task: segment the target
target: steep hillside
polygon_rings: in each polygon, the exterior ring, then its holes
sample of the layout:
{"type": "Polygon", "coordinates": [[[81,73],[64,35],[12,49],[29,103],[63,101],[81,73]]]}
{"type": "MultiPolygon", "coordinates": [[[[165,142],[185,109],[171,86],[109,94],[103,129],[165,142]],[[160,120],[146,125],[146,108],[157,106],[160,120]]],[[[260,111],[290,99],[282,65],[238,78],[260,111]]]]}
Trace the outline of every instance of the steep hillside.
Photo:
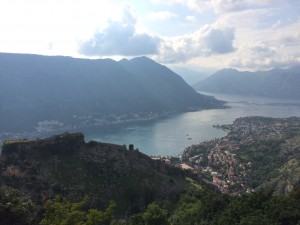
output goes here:
{"type": "Polygon", "coordinates": [[[223,193],[238,194],[249,192],[258,189],[262,189],[266,191],[273,190],[276,194],[285,195],[300,187],[300,118],[295,117],[284,119],[269,118],[263,117],[246,117],[237,119],[230,125],[216,126],[227,131],[227,135],[220,139],[208,141],[195,145],[186,148],[182,155],[183,160],[191,166],[195,172],[200,174],[210,181],[223,193]]]}
{"type": "Polygon", "coordinates": [[[102,206],[107,204],[109,200],[114,200],[117,204],[120,211],[137,212],[144,209],[151,202],[155,200],[175,200],[184,189],[190,186],[184,177],[193,175],[178,168],[171,167],[161,161],[155,161],[136,150],[127,150],[125,146],[93,142],[85,143],[83,135],[79,133],[70,134],[66,133],[61,135],[53,136],[49,138],[33,140],[28,140],[8,141],[4,142],[2,153],[0,157],[1,175],[1,182],[0,186],[9,186],[20,189],[30,194],[34,200],[40,203],[44,203],[46,199],[53,197],[56,193],[65,196],[76,201],[86,195],[92,196],[93,200],[102,206]]]}
{"type": "MultiPolygon", "coordinates": [[[[106,224],[126,225],[139,224],[144,225],[157,224],[189,225],[187,224],[228,225],[255,224],[283,224],[298,225],[300,218],[300,195],[299,186],[294,186],[299,180],[299,161],[292,156],[299,155],[299,139],[293,140],[300,122],[293,118],[284,121],[265,118],[243,118],[237,120],[232,127],[227,126],[231,134],[223,140],[215,140],[215,148],[209,148],[208,163],[201,173],[210,172],[214,174],[214,184],[220,187],[222,180],[227,178],[230,182],[224,182],[227,186],[235,182],[235,189],[240,184],[246,185],[250,177],[243,177],[245,171],[245,163],[260,156],[261,160],[246,169],[251,169],[250,173],[257,174],[261,171],[269,170],[269,175],[275,174],[274,161],[280,169],[280,180],[288,180],[288,186],[279,184],[279,188],[284,192],[275,192],[279,194],[287,194],[287,196],[274,195],[271,188],[277,189],[278,185],[272,186],[265,186],[265,192],[258,191],[234,196],[222,194],[195,179],[201,167],[197,166],[193,172],[183,171],[167,165],[162,161],[155,161],[135,150],[127,150],[125,146],[93,142],[85,143],[81,133],[59,135],[44,139],[6,141],[0,159],[0,221],[7,225],[24,224],[106,224]],[[236,148],[236,140],[250,145],[252,137],[249,133],[251,129],[250,123],[254,131],[261,126],[261,132],[255,132],[259,137],[256,143],[260,147],[264,139],[272,143],[280,129],[287,131],[287,141],[282,145],[289,145],[281,151],[293,149],[285,157],[289,159],[287,163],[276,159],[284,157],[276,154],[277,149],[276,144],[274,150],[268,145],[267,153],[255,148],[250,151],[236,148]],[[228,169],[228,177],[217,174],[223,169],[228,169]],[[225,146],[226,138],[230,141],[225,146]],[[226,156],[231,160],[225,162],[226,156]],[[111,199],[115,203],[107,203],[111,199]],[[296,125],[288,128],[291,123],[296,125]],[[226,162],[231,166],[226,168],[226,162]],[[274,132],[267,132],[268,128],[274,132]],[[194,179],[185,179],[190,176],[194,179]]],[[[193,150],[205,151],[204,145],[200,147],[195,145],[193,150]]],[[[195,163],[195,155],[188,161],[195,163]]],[[[207,146],[212,143],[206,142],[207,146]]],[[[267,175],[263,173],[260,177],[267,175]]]]}
{"type": "Polygon", "coordinates": [[[298,225],[300,218],[299,164],[299,126],[300,122],[298,118],[280,119],[250,117],[237,119],[234,124],[221,126],[230,133],[224,138],[191,146],[183,153],[183,159],[193,167],[193,171],[185,171],[168,165],[163,161],[154,160],[136,150],[131,145],[129,150],[124,146],[94,142],[85,143],[83,135],[79,133],[57,135],[45,139],[29,140],[12,140],[4,142],[3,150],[0,159],[0,221],[6,224],[58,224],[73,221],[83,224],[108,224],[125,225],[170,224],[178,225],[189,224],[227,225],[254,224],[285,224],[298,225]],[[213,177],[212,183],[221,191],[226,193],[226,187],[232,195],[221,194],[207,185],[208,181],[204,184],[198,176],[209,180],[209,172],[213,177]],[[256,186],[262,183],[258,188],[263,188],[264,192],[259,191],[243,193],[254,180],[256,186]],[[67,198],[53,197],[57,194],[67,198]],[[115,203],[107,203],[112,199],[115,203]]]}
{"type": "Polygon", "coordinates": [[[300,156],[299,152],[300,148],[300,135],[299,135],[287,140],[281,147],[281,154],[288,155],[292,155],[292,157],[288,157],[282,164],[280,167],[276,168],[276,170],[269,179],[264,182],[259,188],[263,190],[275,190],[275,193],[279,194],[283,194],[290,193],[296,187],[300,187],[300,156]]]}
{"type": "Polygon", "coordinates": [[[193,86],[197,91],[215,92],[233,94],[250,95],[255,96],[274,97],[300,99],[300,89],[298,88],[300,84],[300,66],[295,66],[288,69],[274,69],[269,71],[249,72],[242,72],[232,69],[225,69],[218,71],[214,74],[204,80],[200,81],[193,86]]]}
{"type": "Polygon", "coordinates": [[[40,131],[48,127],[69,129],[75,126],[83,126],[107,123],[114,121],[130,121],[137,112],[140,117],[151,118],[167,112],[176,112],[193,110],[201,108],[219,107],[222,103],[212,98],[198,94],[177,75],[167,68],[145,57],[129,60],[114,61],[110,59],[102,59],[94,60],[55,56],[46,56],[19,54],[12,54],[0,53],[0,132],[31,130],[35,129],[40,131]],[[114,114],[114,118],[108,117],[114,114]]]}

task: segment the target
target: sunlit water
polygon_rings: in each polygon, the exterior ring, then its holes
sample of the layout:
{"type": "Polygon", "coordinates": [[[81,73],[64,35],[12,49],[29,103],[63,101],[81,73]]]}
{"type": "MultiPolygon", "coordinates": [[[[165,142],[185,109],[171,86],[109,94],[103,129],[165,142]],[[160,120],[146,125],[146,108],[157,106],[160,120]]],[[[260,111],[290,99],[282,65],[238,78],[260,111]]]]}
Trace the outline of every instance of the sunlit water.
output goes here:
{"type": "Polygon", "coordinates": [[[122,125],[111,128],[91,128],[84,130],[86,141],[93,140],[104,142],[120,144],[132,144],[142,152],[149,155],[175,155],[181,152],[187,146],[204,141],[224,136],[224,132],[219,129],[213,128],[213,125],[222,124],[231,124],[237,117],[252,116],[285,117],[296,116],[300,116],[300,100],[275,99],[269,98],[249,97],[233,95],[207,93],[205,94],[213,95],[218,99],[228,101],[227,105],[231,107],[226,109],[215,109],[184,113],[169,118],[136,125],[122,125]]]}

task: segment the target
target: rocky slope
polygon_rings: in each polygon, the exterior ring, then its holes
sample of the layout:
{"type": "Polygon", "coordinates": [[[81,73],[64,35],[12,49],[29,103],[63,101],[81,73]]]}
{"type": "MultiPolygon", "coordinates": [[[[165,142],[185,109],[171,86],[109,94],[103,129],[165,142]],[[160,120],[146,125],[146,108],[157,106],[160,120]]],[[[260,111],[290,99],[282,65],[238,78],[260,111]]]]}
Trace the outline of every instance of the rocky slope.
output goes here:
{"type": "Polygon", "coordinates": [[[85,194],[92,197],[92,202],[99,204],[102,206],[107,204],[109,200],[113,200],[117,203],[120,212],[137,212],[144,209],[149,203],[155,200],[160,199],[174,200],[185,188],[190,186],[190,183],[186,181],[185,176],[193,176],[192,174],[177,168],[172,167],[161,161],[155,161],[136,150],[127,150],[125,146],[94,142],[85,143],[82,133],[65,134],[53,136],[49,138],[33,140],[28,140],[6,141],[3,146],[2,153],[0,157],[1,175],[1,185],[11,186],[22,190],[28,193],[37,201],[41,203],[57,194],[62,195],[74,200],[82,198],[85,194]]]}

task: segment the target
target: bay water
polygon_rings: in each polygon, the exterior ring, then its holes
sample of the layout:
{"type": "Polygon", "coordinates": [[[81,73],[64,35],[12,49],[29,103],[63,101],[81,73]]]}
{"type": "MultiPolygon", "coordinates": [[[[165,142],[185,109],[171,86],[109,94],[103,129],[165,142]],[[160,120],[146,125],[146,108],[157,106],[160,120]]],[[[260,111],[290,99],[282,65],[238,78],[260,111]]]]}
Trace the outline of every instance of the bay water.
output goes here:
{"type": "Polygon", "coordinates": [[[230,95],[215,93],[202,93],[214,96],[218,99],[226,101],[226,105],[230,107],[225,109],[213,109],[184,113],[164,119],[134,124],[126,124],[110,127],[96,127],[84,129],[85,141],[93,140],[102,142],[128,145],[132,144],[142,152],[148,155],[174,156],[184,150],[187,146],[216,138],[219,138],[225,135],[224,131],[214,128],[213,125],[226,124],[231,124],[236,118],[248,116],[262,116],[278,118],[282,118],[294,116],[300,117],[300,100],[266,98],[249,96],[230,95]]]}

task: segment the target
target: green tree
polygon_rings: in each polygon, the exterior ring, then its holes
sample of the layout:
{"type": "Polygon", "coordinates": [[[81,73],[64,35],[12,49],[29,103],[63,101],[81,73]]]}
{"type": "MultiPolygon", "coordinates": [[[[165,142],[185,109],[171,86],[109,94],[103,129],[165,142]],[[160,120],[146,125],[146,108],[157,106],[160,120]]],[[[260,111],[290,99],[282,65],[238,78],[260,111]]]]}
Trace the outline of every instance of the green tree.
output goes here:
{"type": "Polygon", "coordinates": [[[95,209],[89,209],[87,214],[86,217],[86,221],[87,219],[86,225],[94,225],[109,224],[111,221],[113,216],[114,210],[115,212],[116,205],[114,202],[110,202],[110,203],[107,209],[103,211],[102,211],[95,209]]]}
{"type": "Polygon", "coordinates": [[[278,223],[268,218],[261,210],[257,210],[249,215],[244,215],[246,216],[242,217],[238,225],[279,225],[282,223],[278,223]]]}
{"type": "Polygon", "coordinates": [[[147,210],[143,213],[143,217],[145,224],[146,225],[167,225],[171,224],[168,222],[168,214],[167,210],[160,208],[157,204],[153,203],[148,205],[147,210]]]}
{"type": "Polygon", "coordinates": [[[111,222],[115,207],[116,207],[115,203],[111,202],[107,209],[103,211],[97,210],[99,209],[94,209],[84,210],[84,207],[86,207],[89,200],[86,196],[82,201],[75,203],[69,202],[66,198],[62,198],[58,196],[54,196],[56,197],[52,200],[48,200],[45,205],[45,212],[41,221],[39,225],[105,225],[111,222]]]}
{"type": "Polygon", "coordinates": [[[7,188],[1,187],[0,190],[0,218],[1,224],[10,225],[21,225],[32,224],[35,218],[37,211],[37,207],[30,198],[31,197],[27,196],[22,192],[16,189],[11,188],[7,188]]]}
{"type": "Polygon", "coordinates": [[[139,214],[132,215],[129,219],[126,225],[145,225],[145,222],[143,217],[143,213],[139,213],[139,214]]]}

